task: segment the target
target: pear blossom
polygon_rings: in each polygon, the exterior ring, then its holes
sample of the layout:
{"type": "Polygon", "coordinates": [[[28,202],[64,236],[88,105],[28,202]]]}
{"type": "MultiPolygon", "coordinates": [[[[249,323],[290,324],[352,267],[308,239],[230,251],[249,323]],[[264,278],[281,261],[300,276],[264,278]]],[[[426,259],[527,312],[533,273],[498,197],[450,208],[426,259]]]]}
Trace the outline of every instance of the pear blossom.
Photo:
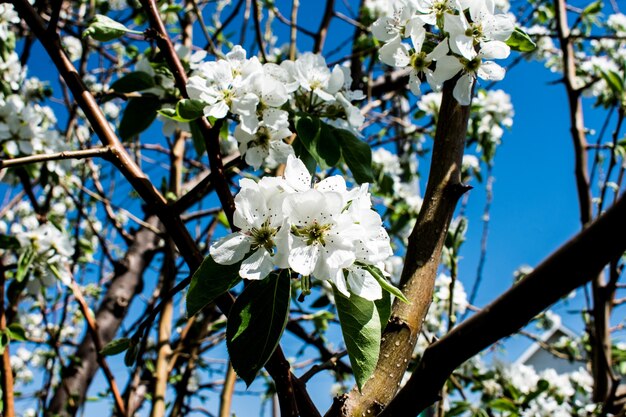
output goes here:
{"type": "Polygon", "coordinates": [[[471,97],[473,82],[477,77],[484,80],[495,81],[502,80],[505,74],[505,69],[489,59],[503,59],[509,56],[510,49],[506,44],[496,41],[491,41],[484,44],[478,52],[472,49],[468,51],[462,58],[457,58],[453,56],[446,56],[441,58],[435,71],[435,77],[443,79],[450,79],[460,71],[462,71],[462,75],[457,82],[453,92],[454,97],[462,105],[469,105],[471,101],[471,97]]]}
{"type": "Polygon", "coordinates": [[[210,254],[218,264],[231,265],[243,260],[240,269],[240,275],[247,279],[263,279],[274,269],[274,238],[281,224],[281,206],[282,198],[279,189],[274,182],[262,180],[258,183],[245,178],[240,181],[241,190],[235,198],[235,211],[233,221],[234,225],[241,230],[224,237],[215,242],[210,248],[210,254]],[[244,259],[249,252],[253,253],[244,259]]]}
{"type": "Polygon", "coordinates": [[[450,47],[453,52],[467,57],[474,48],[475,45],[481,45],[487,42],[504,42],[509,38],[515,27],[515,22],[512,16],[501,14],[495,15],[493,9],[493,2],[490,8],[485,1],[472,1],[470,4],[470,14],[472,19],[471,24],[467,19],[463,13],[456,15],[446,14],[444,18],[444,28],[450,35],[450,47]]]}
{"type": "Polygon", "coordinates": [[[241,124],[235,128],[234,135],[239,144],[239,149],[242,155],[245,155],[245,161],[255,169],[259,169],[265,160],[270,156],[275,162],[284,163],[287,161],[287,156],[293,154],[293,148],[283,140],[291,136],[292,132],[289,130],[287,118],[285,112],[274,109],[268,109],[263,112],[263,120],[254,134],[250,134],[243,128],[241,124]]]}
{"type": "Polygon", "coordinates": [[[369,300],[382,298],[382,288],[370,271],[370,267],[376,267],[385,275],[385,260],[392,255],[389,237],[382,225],[381,217],[373,210],[367,183],[352,189],[348,188],[342,176],[338,175],[328,177],[312,186],[312,177],[301,160],[288,155],[284,177],[264,177],[257,183],[249,179],[242,179],[240,183],[241,189],[235,198],[236,209],[233,222],[240,230],[219,239],[210,248],[210,253],[216,263],[230,265],[242,261],[239,274],[246,279],[262,279],[275,268],[288,268],[301,275],[306,283],[311,275],[319,280],[331,282],[339,292],[348,297],[353,293],[369,300]]]}
{"type": "Polygon", "coordinates": [[[424,24],[433,25],[433,26],[438,24],[438,20],[455,12],[456,11],[462,11],[462,8],[458,0],[417,0],[416,8],[418,12],[416,15],[424,24]]]}
{"type": "Polygon", "coordinates": [[[421,22],[414,20],[407,26],[413,46],[412,50],[404,43],[398,37],[381,47],[380,52],[380,57],[381,61],[391,66],[402,68],[406,67],[410,67],[409,78],[409,87],[413,93],[417,95],[421,94],[420,88],[421,82],[419,77],[422,73],[426,75],[427,80],[429,84],[434,91],[440,90],[445,80],[437,79],[434,74],[434,72],[430,67],[433,62],[444,56],[448,53],[448,47],[446,42],[440,42],[429,54],[421,50],[424,43],[426,35],[426,30],[421,22]]]}
{"type": "Polygon", "coordinates": [[[321,55],[310,53],[305,53],[296,60],[294,66],[294,76],[304,90],[312,92],[323,101],[333,102],[335,99],[334,95],[341,89],[344,83],[344,73],[339,66],[335,66],[332,71],[328,68],[324,59],[321,55]]]}
{"type": "Polygon", "coordinates": [[[390,2],[394,12],[389,16],[383,16],[374,22],[371,29],[374,36],[381,41],[385,42],[394,39],[403,35],[406,26],[410,19],[414,16],[415,10],[415,6],[411,0],[399,0],[394,2],[390,2]]]}

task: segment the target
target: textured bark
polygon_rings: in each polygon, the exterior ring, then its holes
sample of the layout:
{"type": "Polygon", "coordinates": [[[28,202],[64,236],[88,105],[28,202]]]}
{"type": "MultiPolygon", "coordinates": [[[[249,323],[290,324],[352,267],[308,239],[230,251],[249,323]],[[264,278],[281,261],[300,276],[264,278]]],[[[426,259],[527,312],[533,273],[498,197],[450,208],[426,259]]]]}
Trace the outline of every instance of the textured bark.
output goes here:
{"type": "Polygon", "coordinates": [[[447,231],[459,198],[468,188],[461,183],[460,172],[469,115],[469,107],[460,105],[452,96],[452,90],[457,79],[453,79],[444,86],[443,96],[433,151],[431,168],[423,204],[415,226],[410,236],[400,287],[411,303],[407,304],[398,300],[394,303],[390,320],[383,334],[379,359],[373,375],[360,392],[355,388],[346,396],[337,400],[326,416],[359,416],[374,415],[384,408],[394,397],[411,358],[425,316],[432,301],[433,288],[447,231]]]}
{"type": "MultiPolygon", "coordinates": [[[[98,332],[103,345],[112,341],[126,315],[127,310],[133,298],[141,291],[143,284],[143,275],[151,261],[160,238],[151,231],[146,229],[142,229],[135,233],[134,242],[130,247],[112,279],[101,304],[96,313],[95,319],[98,324],[98,332]]],[[[46,412],[46,416],[73,416],[84,402],[88,388],[98,369],[95,346],[90,334],[86,333],[75,354],[75,358],[62,372],[63,383],[57,388],[46,412]]],[[[159,224],[156,216],[152,215],[144,220],[149,224],[157,228],[159,224]]]]}
{"type": "Polygon", "coordinates": [[[535,268],[533,272],[475,315],[461,324],[426,350],[418,366],[408,382],[381,416],[414,416],[438,399],[439,391],[451,373],[465,361],[497,341],[516,332],[538,314],[578,287],[589,281],[613,259],[626,251],[626,195],[622,197],[614,206],[535,268]]]}
{"type": "MultiPolygon", "coordinates": [[[[586,227],[592,218],[592,200],[588,169],[588,155],[586,134],[581,96],[582,92],[577,84],[576,65],[576,58],[567,16],[567,5],[566,0],[554,0],[556,27],[562,53],[564,80],[569,105],[571,137],[574,149],[575,165],[575,175],[580,214],[581,226],[586,227]]],[[[606,283],[603,271],[599,270],[591,282],[593,295],[592,324],[588,331],[590,336],[591,354],[591,368],[594,381],[594,387],[593,398],[594,402],[605,402],[609,397],[612,388],[611,349],[611,340],[609,327],[612,298],[606,288],[606,283]]]]}

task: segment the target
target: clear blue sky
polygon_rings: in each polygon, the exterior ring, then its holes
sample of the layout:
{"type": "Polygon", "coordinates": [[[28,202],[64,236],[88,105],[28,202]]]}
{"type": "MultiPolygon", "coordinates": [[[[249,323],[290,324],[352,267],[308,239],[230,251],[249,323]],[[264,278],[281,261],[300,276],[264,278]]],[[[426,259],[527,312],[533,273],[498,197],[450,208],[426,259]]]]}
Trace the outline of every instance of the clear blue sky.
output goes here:
{"type": "MultiPolygon", "coordinates": [[[[580,227],[573,171],[573,154],[570,136],[565,91],[562,85],[548,85],[560,77],[537,63],[523,63],[507,74],[505,80],[496,86],[510,93],[515,110],[513,130],[504,134],[502,146],[498,150],[495,165],[494,202],[492,207],[487,259],[482,286],[475,304],[482,306],[510,287],[514,270],[523,264],[534,266],[578,231],[580,227]]],[[[463,249],[459,275],[468,291],[474,279],[479,255],[482,226],[481,219],[484,202],[484,186],[475,183],[476,188],[472,191],[467,213],[470,220],[467,240],[463,249]]],[[[302,1],[299,22],[302,26],[317,29],[321,2],[302,1]]],[[[312,381],[312,394],[323,411],[330,403],[328,377],[317,376],[312,381]]],[[[29,67],[30,73],[46,80],[51,74],[51,64],[38,47],[29,67]]],[[[233,411],[240,416],[255,415],[257,400],[250,396],[235,399],[233,411]]],[[[331,50],[348,35],[346,27],[335,18],[325,51],[331,50]]],[[[569,317],[564,314],[564,322],[577,330],[581,328],[579,315],[569,317]]],[[[588,113],[587,126],[599,130],[601,119],[595,114],[588,113]]],[[[87,415],[95,417],[109,415],[98,406],[87,406],[87,415]]],[[[277,36],[286,36],[287,28],[277,22],[277,36]]],[[[110,360],[113,371],[124,368],[122,361],[110,360]]],[[[282,342],[288,355],[296,353],[289,347],[289,336],[282,342]]],[[[305,50],[312,45],[303,35],[300,49],[305,50]]],[[[580,295],[567,308],[581,308],[580,295]]],[[[99,378],[90,394],[104,388],[99,378]]],[[[521,342],[511,346],[514,351],[519,351],[525,344],[521,342]]],[[[255,391],[263,388],[258,381],[250,389],[255,391]]],[[[247,45],[253,40],[251,24],[247,45]]],[[[55,89],[55,97],[60,97],[60,90],[55,89]]]]}

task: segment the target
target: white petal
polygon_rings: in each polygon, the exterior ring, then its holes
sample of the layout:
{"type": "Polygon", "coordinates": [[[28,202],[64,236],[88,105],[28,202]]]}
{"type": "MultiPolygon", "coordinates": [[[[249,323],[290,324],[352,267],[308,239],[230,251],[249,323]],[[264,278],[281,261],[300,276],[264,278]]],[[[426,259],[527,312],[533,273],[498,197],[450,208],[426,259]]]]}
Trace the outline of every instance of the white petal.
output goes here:
{"type": "Polygon", "coordinates": [[[304,191],[311,188],[311,176],[307,168],[301,160],[294,156],[290,156],[287,161],[284,174],[285,179],[289,186],[293,187],[297,191],[304,191]]]}
{"type": "Polygon", "coordinates": [[[486,59],[504,59],[508,57],[510,53],[510,47],[503,42],[499,41],[491,41],[482,44],[479,53],[480,56],[486,59]]]}
{"type": "Polygon", "coordinates": [[[217,119],[225,118],[229,110],[228,105],[223,101],[219,101],[214,104],[204,108],[204,115],[209,117],[213,117],[217,119]]]}
{"type": "Polygon", "coordinates": [[[381,17],[376,21],[372,24],[371,29],[374,36],[379,40],[384,42],[392,39],[398,35],[398,32],[394,25],[394,20],[390,17],[381,17]]]}
{"type": "Polygon", "coordinates": [[[422,46],[425,39],[426,31],[424,27],[424,24],[421,20],[413,18],[407,25],[406,30],[409,34],[415,50],[419,53],[422,49],[422,46]]]}
{"type": "Polygon", "coordinates": [[[365,299],[372,301],[382,298],[382,289],[380,285],[372,275],[367,271],[361,268],[350,268],[348,274],[347,281],[351,292],[365,299]]]}
{"type": "Polygon", "coordinates": [[[210,247],[210,254],[216,263],[224,265],[231,265],[242,260],[249,250],[251,245],[249,237],[241,233],[237,232],[221,238],[210,247]]]}
{"type": "Polygon", "coordinates": [[[290,250],[288,260],[290,268],[296,272],[306,276],[311,275],[320,257],[320,248],[318,244],[308,245],[299,238],[294,238],[293,246],[290,250]]]}
{"type": "Polygon", "coordinates": [[[316,184],[315,187],[318,191],[326,192],[327,191],[333,191],[341,193],[345,193],[347,190],[345,179],[340,175],[334,175],[329,177],[328,177],[316,184]]]}
{"type": "Polygon", "coordinates": [[[312,91],[316,94],[316,95],[324,101],[329,102],[334,102],[335,100],[334,95],[320,88],[317,88],[312,91]]]}
{"type": "Polygon", "coordinates": [[[408,84],[410,89],[412,93],[416,95],[420,95],[421,94],[420,85],[421,87],[421,82],[418,75],[417,71],[413,70],[412,69],[409,75],[409,80],[408,84]]]}
{"type": "Polygon", "coordinates": [[[344,73],[339,65],[335,65],[332,71],[331,76],[328,83],[328,87],[326,89],[329,93],[334,94],[338,92],[342,88],[344,84],[344,73]]]}
{"type": "Polygon", "coordinates": [[[398,67],[407,67],[410,63],[410,59],[408,47],[400,41],[400,37],[393,40],[393,41],[386,44],[380,48],[379,53],[380,60],[386,64],[391,66],[398,67]]]}
{"type": "Polygon", "coordinates": [[[252,166],[255,170],[259,169],[269,154],[269,150],[261,146],[253,146],[255,147],[248,148],[245,153],[245,160],[248,165],[252,166]]]}
{"type": "MultiPolygon", "coordinates": [[[[264,197],[259,188],[250,186],[240,190],[240,191],[235,198],[235,210],[233,222],[235,226],[243,230],[247,231],[253,228],[260,228],[263,224],[266,218],[267,208],[264,197]]],[[[247,151],[249,152],[257,148],[253,148],[247,151]]]]}
{"type": "Polygon", "coordinates": [[[485,36],[491,39],[499,41],[506,41],[511,35],[515,27],[515,19],[509,15],[495,15],[489,17],[483,21],[483,29],[485,36]]]}
{"type": "Polygon", "coordinates": [[[505,69],[500,66],[492,61],[487,61],[482,63],[480,67],[478,68],[477,73],[478,77],[485,80],[498,81],[503,79],[505,75],[505,69]]]}
{"type": "Polygon", "coordinates": [[[460,77],[453,91],[453,95],[458,102],[462,105],[466,106],[470,105],[471,101],[471,92],[474,79],[470,74],[465,74],[460,77]]]}
{"type": "Polygon", "coordinates": [[[271,255],[264,248],[260,248],[249,257],[243,261],[240,270],[240,277],[252,280],[257,280],[265,278],[274,268],[271,255]]]}
{"type": "Polygon", "coordinates": [[[432,77],[433,81],[437,82],[435,86],[431,84],[431,88],[436,91],[441,88],[444,82],[452,78],[462,69],[462,65],[456,57],[450,56],[445,56],[437,61],[437,65],[432,77]]]}

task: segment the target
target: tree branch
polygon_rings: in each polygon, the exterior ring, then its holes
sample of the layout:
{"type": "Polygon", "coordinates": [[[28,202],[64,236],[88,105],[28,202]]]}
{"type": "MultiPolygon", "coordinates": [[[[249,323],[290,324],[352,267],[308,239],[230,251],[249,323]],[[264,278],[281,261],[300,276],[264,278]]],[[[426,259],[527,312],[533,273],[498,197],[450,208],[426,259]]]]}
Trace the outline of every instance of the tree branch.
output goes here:
{"type": "Polygon", "coordinates": [[[451,94],[456,82],[456,77],[444,85],[440,114],[435,137],[430,171],[424,201],[415,226],[410,236],[400,286],[402,291],[410,301],[409,305],[396,299],[393,307],[390,320],[383,333],[381,349],[385,354],[380,356],[372,378],[366,383],[361,394],[355,388],[345,397],[336,402],[327,415],[355,416],[376,414],[392,400],[399,386],[413,352],[424,318],[431,303],[435,280],[447,231],[459,198],[469,187],[462,184],[460,172],[469,115],[469,106],[460,106],[451,94]]]}
{"type": "Polygon", "coordinates": [[[542,262],[525,278],[479,312],[458,326],[451,332],[427,348],[417,368],[406,385],[380,416],[414,416],[438,399],[438,392],[454,369],[473,356],[497,341],[516,332],[538,314],[578,287],[589,281],[613,259],[626,251],[626,197],[622,196],[619,201],[604,214],[542,262]]]}

